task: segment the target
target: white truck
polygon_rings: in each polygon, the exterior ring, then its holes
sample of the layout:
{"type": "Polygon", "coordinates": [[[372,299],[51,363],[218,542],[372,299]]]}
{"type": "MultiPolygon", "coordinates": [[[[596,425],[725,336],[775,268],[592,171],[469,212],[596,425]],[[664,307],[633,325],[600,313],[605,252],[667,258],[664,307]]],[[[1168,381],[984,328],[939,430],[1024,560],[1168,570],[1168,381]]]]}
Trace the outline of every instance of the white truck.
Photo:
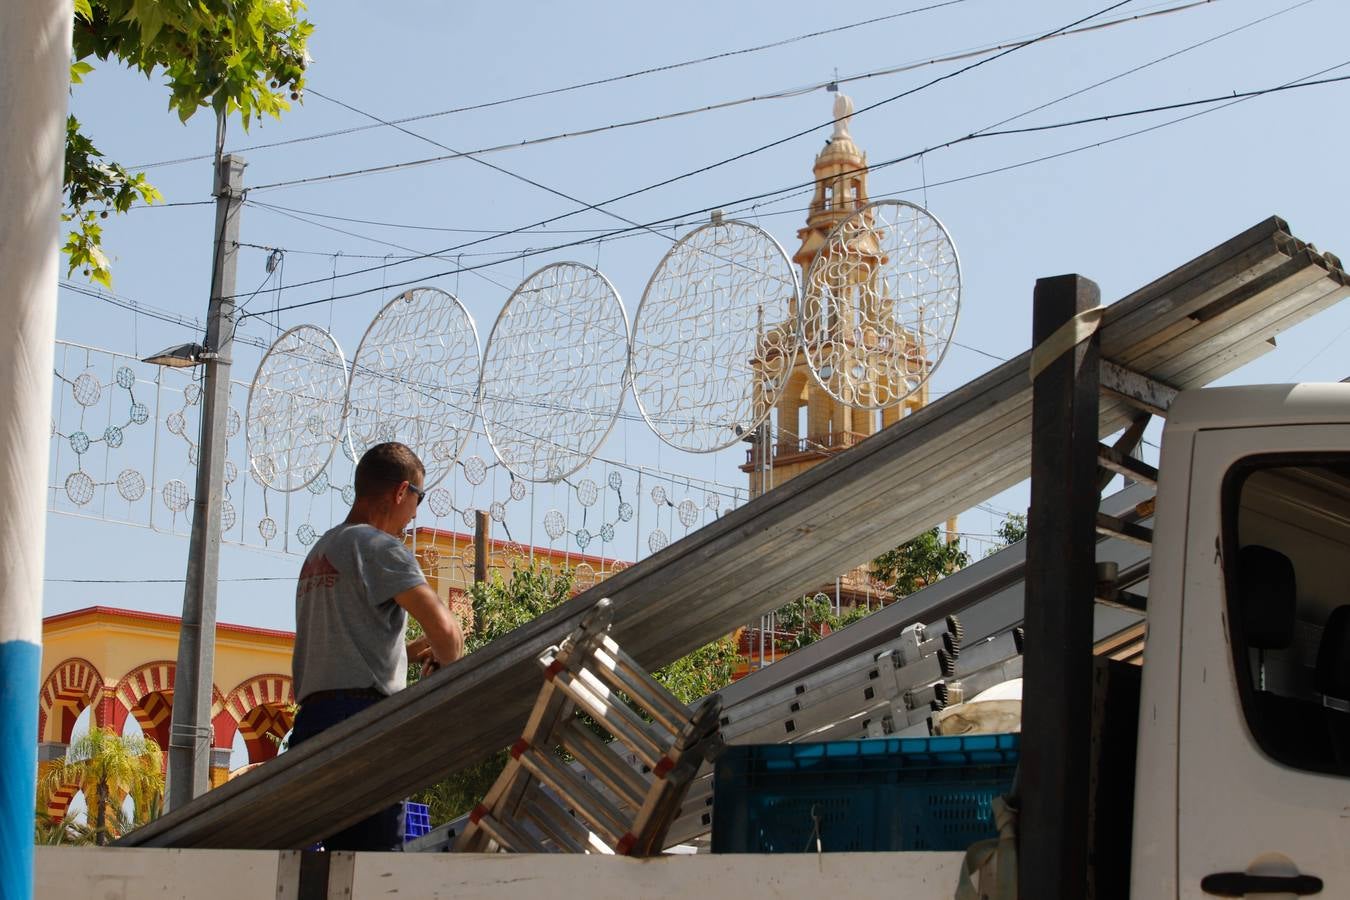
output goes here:
{"type": "Polygon", "coordinates": [[[1137,898],[1236,896],[1350,896],[1350,497],[1350,383],[1208,389],[1180,394],[1170,408],[1162,442],[1138,727],[1130,896],[1137,898]]]}

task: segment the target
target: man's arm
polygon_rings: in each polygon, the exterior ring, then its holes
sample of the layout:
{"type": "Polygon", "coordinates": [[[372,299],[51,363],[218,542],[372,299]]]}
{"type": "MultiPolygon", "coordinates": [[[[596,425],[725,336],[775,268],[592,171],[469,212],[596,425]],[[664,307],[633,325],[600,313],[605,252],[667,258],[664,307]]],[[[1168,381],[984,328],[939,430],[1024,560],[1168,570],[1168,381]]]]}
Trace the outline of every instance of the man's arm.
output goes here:
{"type": "Polygon", "coordinates": [[[395,601],[411,615],[422,627],[431,650],[432,660],[438,667],[446,665],[460,658],[464,650],[464,638],[457,620],[441,602],[431,586],[424,583],[394,596],[395,601]]]}

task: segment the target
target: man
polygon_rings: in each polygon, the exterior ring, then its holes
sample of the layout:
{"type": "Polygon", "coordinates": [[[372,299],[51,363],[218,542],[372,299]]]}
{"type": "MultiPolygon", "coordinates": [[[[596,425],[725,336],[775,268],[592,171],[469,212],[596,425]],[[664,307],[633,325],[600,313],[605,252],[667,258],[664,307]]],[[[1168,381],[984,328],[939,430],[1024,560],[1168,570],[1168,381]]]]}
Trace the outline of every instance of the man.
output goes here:
{"type": "MultiPolygon", "coordinates": [[[[423,664],[423,676],[463,655],[463,637],[458,623],[427,583],[414,557],[403,544],[401,536],[425,494],[423,464],[407,445],[385,442],[367,450],[355,470],[355,500],[345,521],[324,534],[309,552],[300,573],[296,593],[296,636],[293,659],[294,690],[300,706],[289,745],[294,747],[405,687],[409,658],[423,664]],[[421,625],[426,636],[405,646],[406,620],[410,613],[421,625]]],[[[381,811],[323,841],[328,850],[400,850],[403,836],[402,804],[381,811]]]]}

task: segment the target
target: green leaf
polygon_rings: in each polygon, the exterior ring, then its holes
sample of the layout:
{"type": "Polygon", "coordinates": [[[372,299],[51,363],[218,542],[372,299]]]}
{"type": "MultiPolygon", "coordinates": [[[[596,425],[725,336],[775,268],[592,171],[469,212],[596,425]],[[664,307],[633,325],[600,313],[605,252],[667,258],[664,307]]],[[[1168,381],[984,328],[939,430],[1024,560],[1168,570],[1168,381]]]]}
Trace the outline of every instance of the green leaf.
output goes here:
{"type": "Polygon", "coordinates": [[[79,84],[83,83],[83,76],[94,70],[94,66],[89,63],[80,61],[72,63],[70,70],[70,80],[72,84],[79,84]]]}
{"type": "Polygon", "coordinates": [[[74,10],[76,15],[81,17],[87,22],[92,22],[93,17],[90,0],[74,0],[74,10]]]}

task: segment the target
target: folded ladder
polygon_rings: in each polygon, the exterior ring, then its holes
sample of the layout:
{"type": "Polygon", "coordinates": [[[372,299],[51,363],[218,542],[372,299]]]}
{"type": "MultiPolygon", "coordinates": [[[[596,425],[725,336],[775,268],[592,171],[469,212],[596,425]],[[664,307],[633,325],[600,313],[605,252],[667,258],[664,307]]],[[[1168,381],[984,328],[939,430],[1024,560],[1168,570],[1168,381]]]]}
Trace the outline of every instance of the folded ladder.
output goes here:
{"type": "Polygon", "coordinates": [[[579,627],[558,646],[549,648],[539,658],[546,679],[520,739],[512,746],[506,767],[472,814],[454,849],[469,852],[578,852],[644,856],[661,853],[668,828],[679,813],[685,790],[702,762],[720,750],[718,727],[722,701],[717,693],[706,698],[692,714],[608,637],[613,610],[607,597],[586,613],[579,627]],[[594,733],[580,714],[587,715],[616,739],[608,744],[594,733]],[[629,753],[641,761],[641,771],[624,762],[629,753]],[[560,748],[576,760],[571,767],[556,753],[560,748]]]}

